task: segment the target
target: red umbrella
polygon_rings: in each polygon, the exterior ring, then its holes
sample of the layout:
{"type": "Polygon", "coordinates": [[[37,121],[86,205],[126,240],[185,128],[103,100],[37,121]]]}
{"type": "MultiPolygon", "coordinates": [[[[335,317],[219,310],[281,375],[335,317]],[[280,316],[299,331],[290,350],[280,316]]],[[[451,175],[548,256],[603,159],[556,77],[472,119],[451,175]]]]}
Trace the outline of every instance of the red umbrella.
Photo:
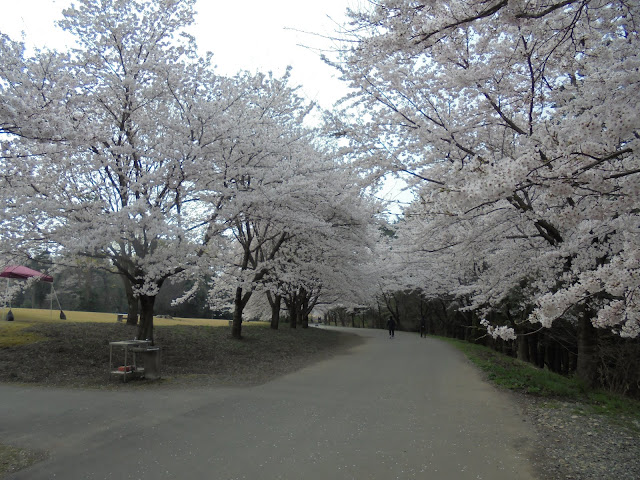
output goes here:
{"type": "MultiPolygon", "coordinates": [[[[36,278],[40,281],[51,283],[52,296],[51,303],[52,303],[54,295],[60,309],[60,319],[66,319],[66,316],[62,310],[53,286],[53,277],[24,266],[8,266],[0,273],[0,277],[4,278],[8,278],[26,280],[30,278],[36,278]]],[[[13,320],[13,314],[10,310],[7,316],[7,320],[13,320]]]]}
{"type": "Polygon", "coordinates": [[[53,277],[50,276],[38,271],[22,266],[8,266],[0,273],[0,277],[7,278],[21,279],[25,280],[34,277],[38,277],[40,281],[48,282],[49,283],[53,283],[53,277]]]}

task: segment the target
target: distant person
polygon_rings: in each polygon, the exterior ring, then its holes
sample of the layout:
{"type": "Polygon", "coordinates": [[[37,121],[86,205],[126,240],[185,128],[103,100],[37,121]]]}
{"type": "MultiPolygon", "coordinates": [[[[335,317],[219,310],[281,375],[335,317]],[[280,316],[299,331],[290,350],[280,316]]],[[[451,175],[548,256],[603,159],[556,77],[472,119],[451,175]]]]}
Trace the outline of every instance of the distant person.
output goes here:
{"type": "Polygon", "coordinates": [[[423,336],[426,337],[426,320],[423,315],[422,317],[421,315],[420,326],[420,335],[422,339],[423,336]]]}
{"type": "Polygon", "coordinates": [[[387,324],[387,326],[389,330],[389,336],[390,338],[394,338],[396,323],[393,317],[389,317],[387,324]]]}

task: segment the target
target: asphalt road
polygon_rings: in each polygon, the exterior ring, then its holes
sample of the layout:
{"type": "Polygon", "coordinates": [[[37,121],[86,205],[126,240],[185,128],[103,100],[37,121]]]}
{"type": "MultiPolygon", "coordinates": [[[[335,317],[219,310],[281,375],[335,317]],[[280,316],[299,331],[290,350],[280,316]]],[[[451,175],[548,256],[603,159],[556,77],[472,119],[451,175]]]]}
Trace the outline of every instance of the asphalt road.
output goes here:
{"type": "Polygon", "coordinates": [[[347,353],[257,387],[192,389],[163,388],[133,391],[88,391],[21,387],[0,385],[0,442],[49,452],[49,458],[8,478],[13,479],[155,479],[385,479],[463,480],[468,479],[536,479],[529,456],[533,441],[524,420],[508,397],[485,383],[457,350],[435,339],[422,339],[416,334],[398,332],[393,340],[383,331],[353,330],[369,340],[347,353]]]}

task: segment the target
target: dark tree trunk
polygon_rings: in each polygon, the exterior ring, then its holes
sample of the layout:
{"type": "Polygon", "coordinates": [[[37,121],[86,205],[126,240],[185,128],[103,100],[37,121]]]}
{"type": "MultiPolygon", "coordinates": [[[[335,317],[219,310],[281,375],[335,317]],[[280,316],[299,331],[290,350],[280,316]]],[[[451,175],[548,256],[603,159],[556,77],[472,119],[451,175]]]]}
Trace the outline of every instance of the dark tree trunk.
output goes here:
{"type": "Polygon", "coordinates": [[[242,315],[245,304],[243,300],[243,291],[241,287],[237,287],[234,300],[234,309],[232,325],[232,337],[236,339],[241,339],[242,337],[241,333],[242,327],[242,315]]]}
{"type": "Polygon", "coordinates": [[[137,297],[133,297],[130,301],[128,298],[128,305],[127,321],[127,325],[137,325],[139,318],[139,301],[137,297]]]}
{"type": "Polygon", "coordinates": [[[470,337],[471,342],[476,343],[483,343],[479,339],[481,336],[479,332],[481,327],[480,324],[480,319],[478,315],[471,312],[471,324],[470,333],[471,339],[470,337]]]}
{"type": "Polygon", "coordinates": [[[538,365],[538,334],[533,334],[528,337],[529,357],[529,361],[535,365],[538,365]]]}
{"type": "Polygon", "coordinates": [[[471,342],[471,328],[472,320],[471,318],[473,314],[472,312],[464,312],[460,314],[463,321],[460,327],[460,338],[468,342],[471,342]]]}
{"type": "Polygon", "coordinates": [[[554,371],[555,365],[555,353],[553,345],[547,345],[545,346],[544,351],[544,359],[543,363],[550,371],[554,371]]]}
{"type": "Polygon", "coordinates": [[[539,344],[539,351],[538,362],[537,366],[540,368],[544,368],[545,364],[545,361],[547,357],[547,346],[541,341],[539,344]]]}
{"type": "Polygon", "coordinates": [[[576,375],[590,387],[594,386],[596,382],[597,365],[596,360],[597,338],[597,332],[591,321],[588,309],[584,308],[580,313],[578,323],[577,341],[578,351],[576,370],[576,375]]]}
{"type": "Polygon", "coordinates": [[[309,301],[309,295],[307,291],[303,289],[301,293],[301,298],[299,304],[299,308],[300,322],[303,329],[309,328],[309,317],[308,313],[309,301]]]}
{"type": "Polygon", "coordinates": [[[562,346],[561,349],[561,354],[562,358],[561,365],[561,372],[563,375],[567,375],[570,371],[571,366],[570,365],[570,353],[567,347],[562,346]]]}
{"type": "Polygon", "coordinates": [[[279,326],[280,314],[282,296],[278,295],[272,295],[271,292],[267,292],[267,297],[269,301],[271,309],[271,322],[270,327],[277,330],[279,326]]]}
{"type": "Polygon", "coordinates": [[[151,340],[152,344],[154,343],[153,330],[154,327],[153,322],[155,296],[142,295],[139,297],[141,309],[140,321],[138,325],[138,331],[137,338],[141,340],[151,340]]]}
{"type": "Polygon", "coordinates": [[[553,347],[554,351],[553,358],[553,371],[557,373],[562,373],[562,353],[561,349],[562,349],[561,345],[559,343],[555,342],[553,347]]]}
{"type": "Polygon", "coordinates": [[[523,334],[524,335],[518,335],[517,340],[517,358],[522,361],[529,362],[529,353],[528,340],[528,336],[523,334]]]}
{"type": "Polygon", "coordinates": [[[297,322],[298,318],[297,311],[297,295],[293,297],[293,298],[288,304],[288,309],[290,321],[290,328],[297,328],[297,322]]]}
{"type": "Polygon", "coordinates": [[[121,275],[124,285],[127,298],[128,307],[127,318],[127,325],[138,325],[139,307],[139,299],[134,295],[133,286],[129,278],[124,275],[121,275]]]}

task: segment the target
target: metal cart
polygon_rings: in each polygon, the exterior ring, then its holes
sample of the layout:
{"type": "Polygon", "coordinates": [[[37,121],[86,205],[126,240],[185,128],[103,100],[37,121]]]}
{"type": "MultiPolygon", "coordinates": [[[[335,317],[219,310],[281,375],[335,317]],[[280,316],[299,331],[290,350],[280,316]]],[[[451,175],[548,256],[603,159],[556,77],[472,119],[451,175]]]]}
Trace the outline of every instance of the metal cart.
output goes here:
{"type": "Polygon", "coordinates": [[[136,358],[136,353],[144,351],[151,345],[151,341],[145,340],[124,340],[109,342],[110,350],[110,358],[109,369],[110,375],[122,376],[124,382],[126,382],[128,377],[139,377],[144,375],[144,368],[137,365],[136,358]],[[114,358],[114,347],[117,349],[122,349],[124,354],[122,366],[118,360],[114,358]]]}

